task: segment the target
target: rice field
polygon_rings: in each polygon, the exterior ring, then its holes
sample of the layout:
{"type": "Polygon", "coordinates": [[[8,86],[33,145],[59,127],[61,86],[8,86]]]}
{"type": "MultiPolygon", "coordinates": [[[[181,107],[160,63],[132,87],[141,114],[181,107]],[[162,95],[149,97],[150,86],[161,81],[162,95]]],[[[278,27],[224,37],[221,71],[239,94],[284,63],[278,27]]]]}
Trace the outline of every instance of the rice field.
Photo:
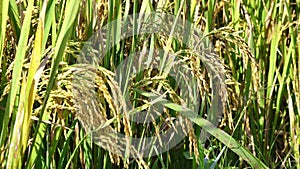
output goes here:
{"type": "Polygon", "coordinates": [[[300,0],[265,0],[261,1],[247,0],[174,0],[117,0],[111,1],[99,0],[0,0],[0,168],[151,168],[286,168],[300,168],[300,0]]]}

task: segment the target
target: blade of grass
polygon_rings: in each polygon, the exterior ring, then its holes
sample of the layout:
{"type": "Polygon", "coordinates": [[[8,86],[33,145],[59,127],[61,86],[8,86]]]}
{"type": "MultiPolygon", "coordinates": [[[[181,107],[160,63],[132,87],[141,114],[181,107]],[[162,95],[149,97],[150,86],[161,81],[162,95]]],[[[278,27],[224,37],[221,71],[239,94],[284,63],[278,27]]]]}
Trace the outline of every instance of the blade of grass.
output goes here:
{"type": "Polygon", "coordinates": [[[300,157],[299,150],[299,145],[300,147],[299,140],[299,136],[298,134],[300,133],[299,120],[299,119],[297,120],[296,114],[294,111],[293,101],[291,96],[291,92],[289,86],[290,85],[287,85],[288,97],[288,103],[289,121],[290,132],[291,138],[290,145],[294,154],[295,161],[296,163],[296,167],[298,168],[300,167],[299,160],[299,155],[300,157]]]}
{"type": "MultiPolygon", "coordinates": [[[[56,29],[56,26],[55,25],[52,26],[52,25],[53,19],[55,22],[55,0],[49,0],[48,4],[49,4],[46,10],[46,13],[44,27],[44,36],[42,45],[43,49],[42,51],[46,50],[45,49],[46,43],[48,39],[49,38],[45,38],[49,36],[49,31],[50,33],[51,26],[54,28],[51,29],[56,29]]],[[[52,33],[51,37],[55,39],[56,39],[56,36],[52,33]]]]}
{"type": "MultiPolygon", "coordinates": [[[[74,134],[74,129],[77,122],[77,120],[73,121],[73,122],[71,126],[71,130],[68,131],[67,137],[64,143],[62,152],[61,153],[61,157],[58,163],[58,169],[66,168],[68,167],[64,167],[64,163],[66,162],[67,158],[69,158],[67,152],[68,151],[70,151],[70,141],[72,137],[73,132],[74,134]]],[[[74,152],[75,153],[76,151],[76,147],[74,152]]],[[[72,154],[71,157],[72,159],[72,154]]]]}
{"type": "Polygon", "coordinates": [[[22,134],[22,143],[23,147],[26,147],[27,145],[28,136],[30,132],[30,120],[31,114],[33,111],[33,104],[35,99],[36,89],[43,69],[41,69],[38,73],[38,67],[39,67],[42,54],[42,44],[44,36],[44,23],[47,0],[46,0],[40,14],[38,26],[36,32],[33,51],[33,55],[31,57],[30,66],[28,71],[27,82],[26,93],[25,112],[22,131],[23,130],[24,131],[22,134]]]}
{"type": "MultiPolygon", "coordinates": [[[[248,162],[253,168],[268,168],[267,166],[256,157],[252,154],[245,148],[240,145],[235,139],[225,132],[220,129],[219,129],[212,124],[212,123],[205,119],[199,117],[191,110],[175,103],[172,103],[165,99],[161,98],[158,102],[164,106],[169,108],[175,111],[180,112],[181,115],[186,117],[212,135],[220,141],[244,160],[248,162]]],[[[157,94],[142,91],[140,90],[135,89],[135,91],[139,92],[141,94],[146,97],[153,97],[157,94]]],[[[155,96],[158,97],[160,96],[155,96]]]]}
{"type": "MultiPolygon", "coordinates": [[[[52,20],[52,17],[47,17],[45,21],[46,9],[48,2],[48,0],[46,0],[43,5],[40,15],[40,17],[38,25],[38,29],[36,33],[36,42],[34,48],[36,55],[40,55],[39,58],[36,57],[38,56],[32,57],[32,61],[31,64],[36,65],[40,65],[40,66],[37,70],[37,67],[32,67],[32,73],[35,72],[34,75],[34,82],[35,84],[34,91],[32,92],[36,93],[36,86],[38,81],[42,74],[42,72],[49,58],[47,55],[41,64],[39,64],[42,55],[41,54],[44,52],[45,48],[45,43],[49,34],[51,24],[52,20]]],[[[42,123],[40,128],[38,132],[39,134],[37,139],[34,143],[31,152],[32,150],[32,155],[28,158],[28,162],[29,166],[32,165],[38,156],[42,144],[42,140],[45,134],[47,125],[42,123]]],[[[47,11],[47,16],[51,15],[55,12],[53,11],[54,5],[54,1],[49,0],[49,4],[50,8],[48,12],[47,11]]],[[[50,116],[45,114],[42,118],[43,121],[48,121],[50,116]]],[[[29,105],[32,112],[33,97],[31,97],[31,101],[32,101],[31,105],[29,105]]],[[[33,77],[29,77],[32,79],[33,77]]],[[[31,95],[34,96],[35,94],[31,95]]]]}
{"type": "Polygon", "coordinates": [[[205,19],[206,17],[206,22],[205,33],[210,33],[208,32],[212,31],[213,25],[213,16],[215,8],[216,1],[214,0],[208,0],[207,5],[208,3],[208,9],[205,16],[206,16],[205,19]]]}
{"type": "Polygon", "coordinates": [[[241,158],[246,161],[254,168],[268,168],[267,166],[256,157],[252,154],[245,148],[240,145],[235,139],[220,129],[216,128],[213,124],[206,120],[202,118],[190,118],[190,120],[196,124],[201,127],[220,141],[235,153],[241,158]]]}
{"type": "Polygon", "coordinates": [[[22,148],[22,134],[24,131],[22,130],[24,123],[23,123],[25,111],[24,109],[26,98],[25,100],[26,82],[25,76],[24,74],[22,82],[22,86],[20,94],[20,100],[16,117],[15,123],[13,126],[12,136],[10,145],[8,153],[7,161],[6,166],[7,169],[14,168],[20,168],[21,166],[21,162],[22,156],[21,152],[22,148]]]}
{"type": "Polygon", "coordinates": [[[13,28],[16,39],[16,41],[19,41],[20,37],[21,27],[21,16],[20,16],[17,4],[15,0],[9,0],[10,4],[9,2],[9,8],[7,9],[9,9],[8,13],[9,11],[9,16],[12,26],[13,24],[12,28],[13,28]]]}
{"type": "Polygon", "coordinates": [[[19,82],[21,75],[24,60],[26,52],[28,39],[30,30],[32,13],[34,1],[33,0],[29,0],[23,25],[22,24],[22,29],[20,37],[20,40],[18,44],[16,56],[15,60],[14,65],[11,83],[11,89],[8,97],[4,118],[5,119],[2,126],[3,131],[2,129],[0,140],[0,148],[4,145],[6,138],[8,130],[8,121],[10,116],[13,111],[13,107],[15,103],[16,93],[17,95],[17,90],[16,90],[19,86],[19,82]]]}
{"type": "Polygon", "coordinates": [[[275,25],[274,30],[275,31],[274,34],[271,44],[270,54],[269,63],[268,77],[267,84],[267,101],[266,99],[267,107],[267,112],[265,122],[265,129],[266,129],[264,133],[265,141],[265,146],[264,144],[265,149],[264,152],[268,152],[267,147],[269,147],[270,141],[269,136],[270,138],[269,126],[270,128],[270,114],[271,112],[270,107],[272,96],[274,92],[275,82],[274,83],[275,78],[275,74],[277,57],[278,46],[279,44],[281,34],[280,25],[275,25]]]}
{"type": "MultiPolygon", "coordinates": [[[[80,1],[75,0],[71,0],[67,2],[65,10],[65,14],[64,18],[69,22],[63,22],[58,38],[56,44],[54,52],[52,69],[51,69],[49,82],[47,87],[45,96],[40,114],[40,117],[37,125],[37,129],[34,134],[33,144],[34,143],[35,143],[37,138],[40,133],[37,132],[42,131],[44,130],[38,128],[42,127],[41,122],[43,118],[44,114],[50,94],[50,92],[53,87],[56,76],[58,69],[59,64],[62,60],[62,56],[63,57],[66,44],[70,36],[69,31],[74,25],[74,22],[77,17],[77,15],[79,8],[80,1]]],[[[32,154],[32,150],[29,155],[29,158],[32,154]]],[[[26,166],[29,167],[31,166],[26,166]]]]}
{"type": "Polygon", "coordinates": [[[1,1],[0,4],[0,17],[1,15],[0,21],[1,25],[0,38],[0,70],[2,66],[2,61],[4,45],[5,37],[6,33],[5,29],[6,30],[7,21],[8,17],[8,11],[9,1],[1,1]]]}

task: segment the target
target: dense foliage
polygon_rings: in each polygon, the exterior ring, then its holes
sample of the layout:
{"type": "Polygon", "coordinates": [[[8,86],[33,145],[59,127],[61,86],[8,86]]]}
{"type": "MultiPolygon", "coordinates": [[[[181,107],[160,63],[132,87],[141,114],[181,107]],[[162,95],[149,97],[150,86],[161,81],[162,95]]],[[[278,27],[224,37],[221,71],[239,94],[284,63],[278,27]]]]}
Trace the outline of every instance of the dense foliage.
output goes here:
{"type": "MultiPolygon", "coordinates": [[[[204,0],[200,1],[192,0],[135,0],[115,1],[97,0],[1,0],[0,5],[0,105],[0,168],[113,168],[209,168],[242,167],[265,168],[300,168],[300,26],[300,0],[273,0],[262,1],[248,0],[204,0]],[[130,95],[136,108],[142,110],[155,103],[147,100],[151,91],[163,88],[169,102],[177,103],[165,107],[163,116],[150,126],[131,122],[126,115],[120,117],[118,107],[114,101],[114,75],[117,66],[133,52],[145,48],[159,47],[177,55],[193,72],[198,83],[200,105],[197,119],[182,118],[183,122],[186,127],[187,137],[176,146],[165,153],[151,157],[127,158],[113,154],[99,146],[104,140],[93,140],[85,122],[92,118],[100,117],[108,123],[113,131],[117,131],[129,136],[144,137],[158,133],[163,129],[159,128],[168,125],[167,120],[180,116],[177,112],[180,101],[180,90],[176,90],[172,81],[168,76],[160,74],[153,69],[136,76],[131,82],[132,90],[130,95]],[[137,13],[143,14],[151,12],[163,12],[193,23],[195,27],[203,32],[203,36],[212,42],[214,52],[224,70],[227,94],[227,98],[223,100],[224,112],[216,129],[206,118],[211,111],[212,81],[206,66],[181,42],[164,35],[148,34],[126,38],[110,49],[95,71],[97,77],[94,86],[100,97],[99,101],[86,103],[89,108],[99,104],[102,115],[89,109],[84,112],[77,111],[82,105],[75,102],[84,98],[74,97],[73,82],[74,74],[82,65],[76,64],[81,51],[91,36],[102,27],[115,20],[137,13]],[[201,130],[210,133],[210,137],[204,142],[201,135],[201,130]],[[81,115],[87,113],[88,117],[81,115]]],[[[115,24],[107,29],[110,38],[105,38],[106,45],[118,38],[121,25],[115,24]]]]}

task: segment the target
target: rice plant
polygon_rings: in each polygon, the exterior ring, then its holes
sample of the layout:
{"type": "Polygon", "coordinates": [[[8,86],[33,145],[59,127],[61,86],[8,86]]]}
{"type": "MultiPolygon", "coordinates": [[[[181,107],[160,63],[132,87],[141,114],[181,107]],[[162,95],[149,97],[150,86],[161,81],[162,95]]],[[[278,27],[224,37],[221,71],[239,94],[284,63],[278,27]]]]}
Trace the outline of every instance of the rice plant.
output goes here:
{"type": "Polygon", "coordinates": [[[154,0],[133,1],[77,0],[2,0],[0,4],[0,142],[0,168],[251,168],[300,168],[300,16],[300,1],[274,0],[270,1],[236,0],[221,1],[213,0],[154,0]]]}

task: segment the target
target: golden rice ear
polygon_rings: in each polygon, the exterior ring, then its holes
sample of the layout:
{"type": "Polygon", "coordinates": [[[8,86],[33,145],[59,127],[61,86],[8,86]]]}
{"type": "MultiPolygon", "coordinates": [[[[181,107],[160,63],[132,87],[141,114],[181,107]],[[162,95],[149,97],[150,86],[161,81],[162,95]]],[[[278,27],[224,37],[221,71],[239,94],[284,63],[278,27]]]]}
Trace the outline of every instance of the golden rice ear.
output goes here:
{"type": "Polygon", "coordinates": [[[148,168],[138,151],[136,151],[134,147],[128,144],[130,140],[123,138],[118,138],[117,133],[122,129],[126,137],[132,136],[132,132],[130,126],[128,112],[124,112],[126,109],[126,105],[124,101],[122,101],[121,93],[117,84],[114,80],[113,75],[111,72],[102,68],[98,69],[86,69],[87,65],[78,66],[72,81],[76,83],[73,89],[74,97],[74,104],[78,107],[77,111],[77,115],[82,125],[86,129],[87,134],[91,134],[94,143],[109,151],[110,158],[112,163],[120,164],[120,159],[123,160],[124,167],[128,167],[129,159],[123,157],[124,147],[129,148],[129,152],[135,156],[138,163],[142,168],[148,168]],[[109,116],[108,114],[107,109],[111,110],[109,116]],[[113,121],[118,123],[114,125],[113,121]]]}

